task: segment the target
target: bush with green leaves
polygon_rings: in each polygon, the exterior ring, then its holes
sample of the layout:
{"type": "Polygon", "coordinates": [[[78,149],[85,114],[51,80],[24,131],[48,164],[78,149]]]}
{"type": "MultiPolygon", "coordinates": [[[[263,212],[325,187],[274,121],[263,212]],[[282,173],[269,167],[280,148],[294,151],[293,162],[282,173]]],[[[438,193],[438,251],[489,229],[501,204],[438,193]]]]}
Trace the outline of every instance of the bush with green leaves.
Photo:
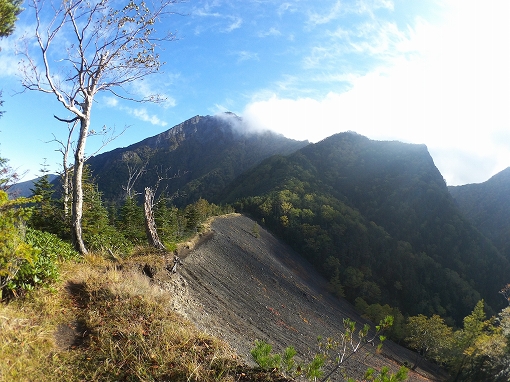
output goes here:
{"type": "MultiPolygon", "coordinates": [[[[407,380],[408,369],[402,366],[396,374],[390,373],[390,369],[386,366],[383,366],[378,374],[374,368],[368,368],[364,376],[363,381],[378,382],[402,382],[407,380]]],[[[352,378],[348,378],[348,382],[356,382],[356,380],[352,378]]]]}
{"type": "Polygon", "coordinates": [[[63,241],[55,235],[47,232],[27,228],[24,239],[26,245],[33,249],[34,257],[21,262],[17,273],[7,282],[6,287],[13,295],[30,290],[37,286],[44,285],[59,279],[59,262],[62,261],[77,258],[78,254],[73,248],[71,244],[63,241]]]}
{"type": "MultiPolygon", "coordinates": [[[[343,320],[344,330],[337,339],[330,337],[325,339],[318,337],[319,352],[313,355],[310,362],[296,364],[295,359],[297,352],[293,347],[287,347],[282,354],[273,354],[271,345],[263,341],[255,341],[255,346],[251,351],[254,361],[264,370],[278,369],[286,375],[311,381],[327,381],[341,368],[345,361],[368,344],[373,344],[379,339],[378,351],[380,349],[385,338],[381,333],[393,325],[393,316],[386,316],[375,328],[375,334],[369,334],[370,329],[369,325],[365,325],[361,330],[356,331],[356,323],[348,318],[343,320]]],[[[390,373],[390,368],[384,367],[378,372],[371,368],[367,369],[362,381],[385,382],[399,382],[407,380],[408,369],[402,366],[396,374],[390,373]]],[[[355,380],[345,374],[344,378],[350,382],[355,380]]]]}
{"type": "Polygon", "coordinates": [[[25,223],[31,216],[31,208],[24,208],[24,204],[38,202],[38,197],[9,200],[7,195],[4,191],[0,191],[0,289],[2,297],[14,296],[25,291],[30,290],[39,285],[43,285],[58,279],[59,274],[58,265],[59,261],[66,260],[77,256],[71,245],[61,240],[55,235],[26,227],[25,223]]]}
{"type": "Polygon", "coordinates": [[[28,263],[33,263],[37,257],[38,251],[24,241],[24,237],[25,221],[30,217],[30,210],[21,206],[34,201],[34,199],[21,198],[17,200],[11,201],[5,191],[0,190],[0,298],[2,298],[2,294],[17,276],[23,264],[28,263]]]}
{"type": "Polygon", "coordinates": [[[26,232],[26,242],[30,244],[35,248],[39,248],[41,252],[40,256],[51,258],[56,261],[62,261],[74,259],[78,259],[79,255],[70,243],[62,240],[57,235],[47,232],[28,228],[26,232]]]}
{"type": "Polygon", "coordinates": [[[280,368],[282,358],[280,354],[272,354],[272,345],[269,344],[263,341],[255,340],[255,347],[251,350],[251,354],[255,361],[261,369],[268,370],[278,368],[280,368]]]}
{"type": "Polygon", "coordinates": [[[123,233],[116,230],[110,226],[106,226],[104,232],[97,233],[90,235],[85,235],[85,241],[88,248],[93,251],[97,252],[113,254],[115,256],[128,256],[133,251],[133,244],[124,237],[123,233]]]}

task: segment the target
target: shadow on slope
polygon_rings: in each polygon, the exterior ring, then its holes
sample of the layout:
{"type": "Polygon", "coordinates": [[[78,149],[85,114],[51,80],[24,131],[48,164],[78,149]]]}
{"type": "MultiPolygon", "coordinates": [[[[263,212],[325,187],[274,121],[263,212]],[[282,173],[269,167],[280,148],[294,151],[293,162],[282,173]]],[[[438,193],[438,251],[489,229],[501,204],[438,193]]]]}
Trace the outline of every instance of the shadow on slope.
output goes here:
{"type": "MultiPolygon", "coordinates": [[[[348,302],[333,297],[326,291],[326,281],[305,261],[289,247],[261,228],[254,234],[255,221],[240,215],[229,215],[215,219],[211,226],[212,235],[185,256],[183,269],[166,285],[173,291],[175,308],[203,330],[229,342],[246,361],[251,361],[250,351],[256,339],[263,340],[274,345],[275,350],[280,351],[287,346],[294,346],[301,357],[317,352],[317,336],[336,337],[343,329],[342,320],[348,317],[357,322],[360,329],[365,322],[348,302]]],[[[346,363],[346,370],[353,375],[362,375],[368,366],[378,368],[387,365],[395,371],[405,362],[412,364],[415,356],[412,352],[387,340],[381,354],[377,354],[374,347],[367,347],[346,363]]],[[[409,381],[440,380],[440,375],[434,366],[425,363],[416,373],[410,373],[409,381]]]]}

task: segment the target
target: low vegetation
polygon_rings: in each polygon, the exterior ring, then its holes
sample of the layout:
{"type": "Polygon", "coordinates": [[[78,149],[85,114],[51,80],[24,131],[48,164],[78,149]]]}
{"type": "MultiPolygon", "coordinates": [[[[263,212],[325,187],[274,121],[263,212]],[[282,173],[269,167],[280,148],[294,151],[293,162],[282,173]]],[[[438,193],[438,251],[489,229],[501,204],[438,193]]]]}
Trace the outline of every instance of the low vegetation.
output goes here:
{"type": "MultiPolygon", "coordinates": [[[[172,296],[151,282],[141,270],[144,264],[166,267],[164,254],[203,230],[203,224],[209,217],[231,211],[230,207],[219,207],[202,199],[183,208],[175,208],[163,195],[155,206],[155,219],[166,251],[148,248],[143,235],[143,211],[134,199],[128,198],[119,208],[104,205],[100,194],[90,181],[86,188],[83,225],[85,242],[92,250],[88,256],[79,256],[66,240],[69,236],[61,202],[54,200],[51,192],[42,192],[49,186],[44,181],[35,185],[37,191],[32,198],[11,200],[0,190],[0,287],[3,299],[0,308],[0,380],[80,381],[85,380],[281,381],[299,378],[325,381],[340,369],[348,347],[352,354],[367,344],[383,337],[369,336],[368,326],[357,331],[353,322],[346,321],[339,340],[325,339],[320,341],[317,353],[302,363],[295,358],[305,359],[290,346],[281,354],[274,354],[269,343],[257,342],[252,354],[260,368],[254,370],[242,364],[228,344],[198,331],[169,308],[172,296]]],[[[485,380],[506,381],[510,375],[510,307],[487,319],[482,299],[456,328],[439,315],[404,315],[396,308],[376,302],[369,303],[360,295],[354,302],[361,313],[375,322],[390,316],[393,326],[385,332],[391,338],[417,351],[416,362],[405,366],[414,370],[422,359],[427,359],[448,370],[452,380],[473,381],[485,380]]],[[[334,270],[330,283],[331,291],[341,297],[347,271],[353,281],[358,276],[355,269],[349,274],[349,267],[340,271],[340,263],[332,257],[325,262],[334,270]]],[[[405,381],[405,367],[395,374],[384,368],[380,370],[367,370],[365,381],[405,381]]],[[[259,225],[254,224],[252,234],[259,238],[259,225]]],[[[501,292],[506,298],[510,297],[510,285],[501,292]]]]}
{"type": "MultiPolygon", "coordinates": [[[[44,180],[35,186],[39,193],[35,198],[9,200],[6,192],[0,190],[0,275],[2,298],[0,307],[0,381],[24,380],[53,381],[157,380],[190,381],[283,380],[274,373],[254,370],[243,364],[228,344],[198,331],[193,325],[171,310],[171,295],[154,284],[142,271],[144,263],[165,268],[165,257],[162,252],[144,245],[141,232],[136,232],[135,226],[142,216],[137,204],[127,199],[119,218],[109,214],[94,186],[87,187],[84,226],[85,237],[94,251],[84,257],[78,255],[69,242],[64,216],[57,201],[51,199],[51,193],[40,191],[49,185],[44,180]],[[129,240],[130,232],[137,233],[129,240]]],[[[203,223],[211,216],[225,210],[201,200],[183,209],[171,208],[161,199],[156,212],[158,221],[163,223],[161,233],[166,247],[175,248],[178,243],[200,232],[203,223]]],[[[143,231],[143,224],[136,228],[143,231]]]]}
{"type": "Polygon", "coordinates": [[[119,270],[115,264],[98,258],[88,258],[79,263],[68,262],[62,266],[62,281],[52,284],[52,290],[38,289],[21,298],[0,306],[0,359],[0,380],[77,381],[129,380],[216,381],[233,380],[240,367],[235,355],[227,344],[197,331],[194,327],[169,309],[171,296],[150,283],[141,273],[119,270]]]}
{"type": "MultiPolygon", "coordinates": [[[[293,346],[285,348],[282,354],[273,353],[271,345],[263,341],[255,341],[255,346],[252,350],[251,354],[256,363],[263,369],[277,369],[294,380],[303,381],[319,381],[324,382],[335,378],[339,375],[344,380],[351,382],[356,382],[356,379],[352,378],[347,371],[342,369],[348,359],[357,354],[361,353],[363,348],[368,345],[375,345],[375,342],[380,341],[376,348],[380,349],[385,338],[382,333],[394,324],[392,316],[387,316],[376,326],[374,331],[369,334],[370,327],[367,323],[360,331],[356,331],[356,323],[348,318],[343,321],[344,331],[338,334],[338,338],[318,338],[318,352],[308,356],[309,360],[304,362],[294,360],[297,353],[293,346]]],[[[372,368],[367,368],[362,381],[385,382],[399,382],[407,380],[408,370],[404,365],[395,373],[391,373],[389,367],[382,367],[379,372],[372,368]]]]}

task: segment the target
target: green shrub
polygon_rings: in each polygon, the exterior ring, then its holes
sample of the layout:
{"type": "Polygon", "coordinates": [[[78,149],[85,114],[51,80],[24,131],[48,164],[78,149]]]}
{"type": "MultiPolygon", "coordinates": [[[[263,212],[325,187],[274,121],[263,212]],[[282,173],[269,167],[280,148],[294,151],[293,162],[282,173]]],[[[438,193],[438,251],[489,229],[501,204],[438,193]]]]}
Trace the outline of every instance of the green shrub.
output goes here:
{"type": "Polygon", "coordinates": [[[326,361],[326,357],[322,354],[315,354],[315,355],[309,364],[305,365],[305,374],[308,379],[312,381],[313,380],[314,381],[320,378],[324,375],[324,371],[323,369],[325,365],[326,361]]]}
{"type": "Polygon", "coordinates": [[[285,349],[283,355],[282,363],[285,370],[285,372],[290,373],[294,371],[296,364],[294,358],[297,353],[297,352],[294,347],[290,346],[285,349]]]}
{"type": "Polygon", "coordinates": [[[122,233],[109,226],[103,232],[90,235],[85,235],[85,241],[88,248],[93,251],[100,252],[110,252],[116,255],[128,256],[133,250],[133,245],[130,241],[126,239],[122,233]]]}
{"type": "Polygon", "coordinates": [[[21,262],[18,270],[15,276],[9,280],[6,286],[13,294],[25,291],[30,290],[39,285],[44,285],[59,279],[59,261],[77,258],[78,254],[69,243],[63,241],[55,235],[50,233],[28,228],[25,235],[25,244],[33,251],[33,255],[31,259],[27,259],[21,262]]]}
{"type": "Polygon", "coordinates": [[[255,347],[251,350],[251,354],[258,365],[261,369],[267,370],[277,368],[279,368],[281,364],[281,355],[277,354],[271,354],[272,350],[272,346],[264,341],[255,340],[255,347]]]}
{"type": "Polygon", "coordinates": [[[0,300],[3,296],[3,292],[10,288],[14,279],[19,277],[20,268],[25,264],[33,264],[37,257],[37,250],[24,241],[24,224],[30,215],[30,209],[20,207],[24,204],[36,201],[36,199],[31,199],[21,198],[18,200],[10,201],[6,192],[0,190],[0,300]]]}
{"type": "Polygon", "coordinates": [[[71,244],[61,239],[56,235],[48,232],[45,232],[29,228],[26,232],[26,242],[41,250],[43,256],[50,257],[56,260],[67,260],[79,258],[78,254],[71,244]]]}

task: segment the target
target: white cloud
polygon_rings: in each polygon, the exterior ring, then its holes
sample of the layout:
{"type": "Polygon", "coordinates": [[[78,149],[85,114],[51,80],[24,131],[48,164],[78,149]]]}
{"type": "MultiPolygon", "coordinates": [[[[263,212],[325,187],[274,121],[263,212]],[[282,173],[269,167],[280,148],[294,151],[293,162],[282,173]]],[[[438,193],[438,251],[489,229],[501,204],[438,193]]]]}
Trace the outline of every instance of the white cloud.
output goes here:
{"type": "Polygon", "coordinates": [[[118,106],[119,101],[117,100],[119,99],[113,96],[106,96],[104,97],[103,98],[104,104],[109,107],[114,107],[118,106]]]}
{"type": "Polygon", "coordinates": [[[117,109],[135,117],[140,120],[151,123],[153,125],[162,126],[166,126],[168,123],[162,120],[155,114],[150,115],[146,108],[133,108],[122,105],[119,103],[119,99],[117,97],[109,96],[103,96],[101,99],[104,106],[117,109]]]}
{"type": "Polygon", "coordinates": [[[260,37],[279,36],[282,34],[277,28],[273,27],[272,27],[268,30],[259,32],[258,35],[260,37]]]}
{"type": "Polygon", "coordinates": [[[235,17],[231,24],[225,29],[225,32],[229,33],[241,27],[241,26],[243,22],[242,18],[238,17],[235,17]]]}
{"type": "MultiPolygon", "coordinates": [[[[240,134],[245,135],[249,135],[263,131],[269,130],[257,125],[249,122],[232,113],[225,110],[219,110],[214,116],[227,122],[234,130],[240,134]]],[[[222,109],[221,105],[217,105],[218,109],[222,109]]]]}
{"type": "Polygon", "coordinates": [[[16,76],[20,74],[18,66],[18,60],[15,55],[9,54],[8,52],[0,51],[0,77],[12,77],[16,76]]]}
{"type": "Polygon", "coordinates": [[[309,27],[313,27],[325,24],[328,24],[346,15],[359,14],[367,14],[374,18],[374,11],[382,8],[392,10],[394,9],[393,1],[387,0],[360,0],[350,3],[338,0],[327,10],[319,12],[313,11],[309,13],[308,22],[309,27]]]}
{"type": "Polygon", "coordinates": [[[241,27],[243,23],[243,19],[239,16],[226,13],[224,9],[220,12],[212,10],[215,8],[225,6],[225,4],[213,1],[212,3],[207,2],[201,7],[194,7],[191,15],[196,17],[211,18],[219,20],[207,26],[201,25],[194,27],[194,34],[199,35],[208,29],[216,30],[225,33],[229,33],[241,27]],[[229,25],[224,25],[226,21],[229,25]]]}
{"type": "Polygon", "coordinates": [[[311,26],[315,26],[328,23],[337,18],[343,11],[343,5],[341,1],[337,1],[331,8],[324,13],[312,12],[310,13],[308,22],[311,26]]]}
{"type": "MultiPolygon", "coordinates": [[[[34,34],[35,26],[31,24],[22,24],[18,22],[14,31],[9,37],[0,39],[0,77],[18,77],[22,74],[19,63],[20,59],[18,55],[20,50],[26,50],[22,43],[22,39],[26,36],[31,36],[34,34]]],[[[28,48],[31,42],[27,40],[28,48]]]]}
{"type": "MultiPolygon", "coordinates": [[[[407,142],[427,144],[436,164],[449,184],[456,184],[485,181],[491,175],[510,166],[510,114],[508,110],[510,103],[510,28],[507,18],[510,3],[501,0],[497,5],[455,1],[450,3],[451,11],[441,24],[433,25],[420,20],[413,29],[401,34],[393,24],[387,34],[395,37],[384,42],[382,47],[369,41],[361,48],[368,52],[382,52],[390,57],[382,66],[364,75],[352,76],[337,72],[322,76],[349,80],[350,88],[343,92],[331,92],[325,96],[313,98],[285,98],[275,94],[262,100],[255,100],[247,106],[242,115],[251,123],[280,132],[291,138],[317,141],[338,132],[352,130],[374,139],[395,139],[407,142]]],[[[317,49],[315,57],[328,58],[329,51],[317,49]]]]}
{"type": "Polygon", "coordinates": [[[161,104],[165,109],[174,107],[178,104],[177,103],[176,99],[170,96],[166,95],[164,95],[164,100],[161,104]]]}
{"type": "Polygon", "coordinates": [[[135,99],[140,100],[145,100],[150,99],[156,97],[160,100],[159,105],[165,108],[175,107],[177,103],[175,98],[167,94],[166,94],[164,90],[165,86],[171,85],[172,80],[178,77],[167,77],[171,82],[162,81],[162,76],[157,74],[149,77],[146,77],[142,80],[137,81],[131,84],[130,91],[135,95],[135,99]]]}
{"type": "Polygon", "coordinates": [[[366,66],[367,62],[378,63],[391,60],[404,54],[410,54],[417,49],[409,43],[412,31],[407,28],[401,31],[395,22],[380,20],[370,20],[357,24],[349,29],[342,27],[326,32],[322,41],[317,45],[311,48],[310,53],[302,59],[304,67],[308,69],[336,69],[340,67],[344,70],[354,70],[361,60],[366,66]]]}
{"type": "Polygon", "coordinates": [[[361,0],[356,3],[356,13],[365,13],[372,14],[373,11],[381,8],[385,9],[394,10],[394,5],[393,1],[389,0],[361,0]]]}
{"type": "Polygon", "coordinates": [[[137,108],[131,109],[125,108],[129,113],[133,115],[137,118],[143,121],[148,122],[154,125],[162,126],[166,126],[167,124],[166,122],[161,120],[155,115],[150,115],[145,108],[137,108]]]}
{"type": "Polygon", "coordinates": [[[254,52],[244,51],[245,50],[241,51],[235,52],[233,54],[238,56],[238,63],[245,61],[252,60],[259,60],[258,54],[254,52]]]}
{"type": "Polygon", "coordinates": [[[277,12],[280,17],[285,13],[288,11],[292,12],[293,11],[292,4],[288,2],[285,2],[278,7],[277,12]]]}

